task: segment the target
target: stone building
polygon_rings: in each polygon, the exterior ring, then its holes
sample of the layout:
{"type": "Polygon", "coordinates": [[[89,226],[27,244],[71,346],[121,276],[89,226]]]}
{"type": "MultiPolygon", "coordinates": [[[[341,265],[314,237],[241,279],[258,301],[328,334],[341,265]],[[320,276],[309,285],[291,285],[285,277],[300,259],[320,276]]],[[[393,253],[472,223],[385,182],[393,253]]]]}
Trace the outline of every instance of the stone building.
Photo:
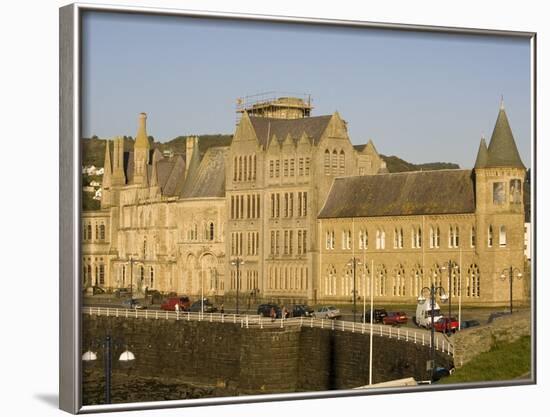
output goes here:
{"type": "MultiPolygon", "coordinates": [[[[265,299],[351,302],[353,284],[347,264],[352,257],[363,260],[356,271],[356,294],[366,296],[370,270],[364,268],[374,261],[376,281],[375,292],[380,299],[411,301],[420,286],[432,279],[443,282],[442,266],[449,260],[463,266],[461,275],[453,268],[454,279],[462,278],[472,302],[504,302],[506,283],[498,279],[501,270],[508,265],[523,266],[523,209],[521,190],[525,172],[502,108],[488,149],[482,140],[475,169],[389,174],[372,141],[362,145],[352,145],[345,121],[337,114],[311,117],[311,102],[289,96],[240,106],[240,118],[231,142],[203,143],[196,137],[187,137],[185,153],[162,153],[148,141],[145,113],[139,115],[138,131],[133,149],[125,149],[123,139],[116,138],[106,147],[101,210],[83,212],[83,286],[96,285],[112,289],[132,286],[134,292],[149,289],[182,294],[233,297],[238,293],[265,299]],[[240,265],[238,281],[236,263],[240,265]]],[[[526,296],[516,291],[517,298],[526,296]]]]}
{"type": "MultiPolygon", "coordinates": [[[[319,288],[322,299],[338,302],[351,300],[356,290],[356,300],[371,296],[371,287],[376,301],[397,302],[415,302],[422,288],[434,284],[442,287],[453,297],[461,296],[464,303],[503,304],[510,298],[507,268],[514,267],[523,273],[524,259],[524,209],[522,193],[525,169],[516,147],[504,108],[501,106],[488,149],[482,138],[474,170],[450,170],[400,173],[336,178],[319,216],[319,228],[322,241],[320,264],[319,288]],[[500,279],[504,271],[506,279],[500,279]]],[[[516,300],[526,300],[526,279],[514,281],[513,295],[516,300]]]]}

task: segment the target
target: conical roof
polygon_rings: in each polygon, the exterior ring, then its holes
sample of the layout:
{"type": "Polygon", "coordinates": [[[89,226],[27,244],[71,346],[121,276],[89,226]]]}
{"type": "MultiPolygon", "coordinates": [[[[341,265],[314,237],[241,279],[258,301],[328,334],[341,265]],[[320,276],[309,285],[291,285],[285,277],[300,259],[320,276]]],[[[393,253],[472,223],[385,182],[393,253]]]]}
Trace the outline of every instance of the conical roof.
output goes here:
{"type": "Polygon", "coordinates": [[[500,167],[510,167],[525,168],[517,149],[504,107],[501,105],[497,119],[488,148],[488,154],[486,168],[500,167]]]}
{"type": "Polygon", "coordinates": [[[488,156],[488,150],[485,139],[483,136],[481,139],[479,148],[477,156],[475,163],[474,168],[485,168],[487,164],[488,156]]]}

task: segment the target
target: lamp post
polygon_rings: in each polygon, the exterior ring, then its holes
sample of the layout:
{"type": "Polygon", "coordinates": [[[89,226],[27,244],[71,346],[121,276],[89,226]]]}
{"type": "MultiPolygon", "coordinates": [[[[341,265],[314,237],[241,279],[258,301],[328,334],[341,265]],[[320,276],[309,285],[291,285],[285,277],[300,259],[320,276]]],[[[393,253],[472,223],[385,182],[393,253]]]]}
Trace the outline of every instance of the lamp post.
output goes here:
{"type": "Polygon", "coordinates": [[[418,301],[421,305],[423,303],[427,300],[423,295],[424,291],[429,291],[430,299],[430,316],[431,320],[430,331],[431,342],[430,347],[430,354],[431,362],[430,366],[431,374],[431,381],[433,381],[435,376],[435,332],[434,319],[435,315],[434,311],[435,305],[435,298],[438,293],[442,303],[446,302],[448,298],[443,287],[436,287],[432,282],[431,287],[423,287],[420,291],[418,301]]]}
{"type": "Polygon", "coordinates": [[[231,261],[231,265],[236,266],[236,314],[239,314],[239,297],[240,277],[240,266],[244,264],[245,263],[243,259],[238,257],[231,261]]]}
{"type": "Polygon", "coordinates": [[[451,303],[452,297],[452,269],[456,270],[458,269],[458,265],[450,259],[446,264],[441,267],[442,270],[448,270],[448,293],[449,315],[449,319],[451,318],[452,312],[452,301],[451,303]]]}
{"type": "Polygon", "coordinates": [[[353,320],[355,323],[356,319],[356,269],[357,265],[362,265],[358,258],[354,257],[347,263],[348,268],[350,265],[353,269],[353,320]]]}
{"type": "MultiPolygon", "coordinates": [[[[105,404],[111,404],[111,389],[112,367],[112,359],[113,341],[112,336],[108,335],[100,342],[103,348],[105,383],[105,404]]],[[[119,358],[119,362],[130,362],[135,360],[135,355],[126,348],[119,358]]],[[[90,349],[82,355],[82,360],[85,362],[91,362],[97,360],[97,354],[90,349]]]]}
{"type": "Polygon", "coordinates": [[[508,267],[510,268],[505,268],[501,273],[500,277],[503,281],[507,279],[509,279],[510,285],[510,314],[514,313],[513,312],[513,282],[514,278],[517,279],[521,279],[523,275],[519,269],[512,266],[508,267]]]}

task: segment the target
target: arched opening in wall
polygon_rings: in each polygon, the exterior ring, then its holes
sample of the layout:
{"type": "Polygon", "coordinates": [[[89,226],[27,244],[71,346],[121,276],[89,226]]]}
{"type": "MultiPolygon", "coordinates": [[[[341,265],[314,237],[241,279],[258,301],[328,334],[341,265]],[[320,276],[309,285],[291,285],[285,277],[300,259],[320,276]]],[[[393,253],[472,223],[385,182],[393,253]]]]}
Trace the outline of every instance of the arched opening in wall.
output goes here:
{"type": "Polygon", "coordinates": [[[154,274],[154,269],[151,265],[150,269],[149,286],[150,289],[154,288],[154,283],[155,279],[154,274]]]}
{"type": "Polygon", "coordinates": [[[460,295],[461,291],[460,273],[460,269],[459,265],[453,262],[453,266],[451,270],[451,290],[452,296],[456,297],[460,295]]]}
{"type": "Polygon", "coordinates": [[[214,223],[212,222],[210,222],[209,227],[209,240],[212,241],[214,240],[214,223]]]}
{"type": "Polygon", "coordinates": [[[332,175],[337,175],[338,173],[338,153],[336,149],[334,149],[332,153],[332,158],[331,164],[332,166],[331,171],[332,175]]]}
{"type": "Polygon", "coordinates": [[[326,272],[325,279],[325,295],[335,295],[336,289],[336,269],[334,265],[328,265],[326,272]]]}
{"type": "Polygon", "coordinates": [[[341,150],[339,156],[339,173],[340,175],[344,175],[345,171],[345,155],[344,150],[341,150]]]}
{"type": "Polygon", "coordinates": [[[327,148],[324,153],[324,169],[325,175],[330,175],[330,152],[327,148]]]}

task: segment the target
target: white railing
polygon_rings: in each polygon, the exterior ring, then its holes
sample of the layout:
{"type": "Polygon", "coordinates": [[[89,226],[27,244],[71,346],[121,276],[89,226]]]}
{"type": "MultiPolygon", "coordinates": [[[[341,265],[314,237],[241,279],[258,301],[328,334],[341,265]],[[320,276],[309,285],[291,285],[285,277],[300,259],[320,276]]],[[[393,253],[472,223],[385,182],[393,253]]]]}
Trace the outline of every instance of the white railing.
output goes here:
{"type": "MultiPolygon", "coordinates": [[[[92,316],[98,316],[151,319],[155,320],[162,319],[166,320],[201,321],[238,324],[243,328],[270,328],[305,327],[327,329],[334,331],[342,331],[354,333],[370,334],[371,325],[369,324],[338,320],[307,317],[300,317],[284,319],[274,319],[257,315],[246,315],[211,313],[163,311],[159,310],[113,308],[103,307],[83,307],[83,313],[92,316]]],[[[396,327],[378,324],[372,326],[374,335],[391,338],[425,346],[431,346],[430,330],[396,327]]],[[[454,346],[445,334],[435,333],[435,349],[454,357],[454,346]]]]}

